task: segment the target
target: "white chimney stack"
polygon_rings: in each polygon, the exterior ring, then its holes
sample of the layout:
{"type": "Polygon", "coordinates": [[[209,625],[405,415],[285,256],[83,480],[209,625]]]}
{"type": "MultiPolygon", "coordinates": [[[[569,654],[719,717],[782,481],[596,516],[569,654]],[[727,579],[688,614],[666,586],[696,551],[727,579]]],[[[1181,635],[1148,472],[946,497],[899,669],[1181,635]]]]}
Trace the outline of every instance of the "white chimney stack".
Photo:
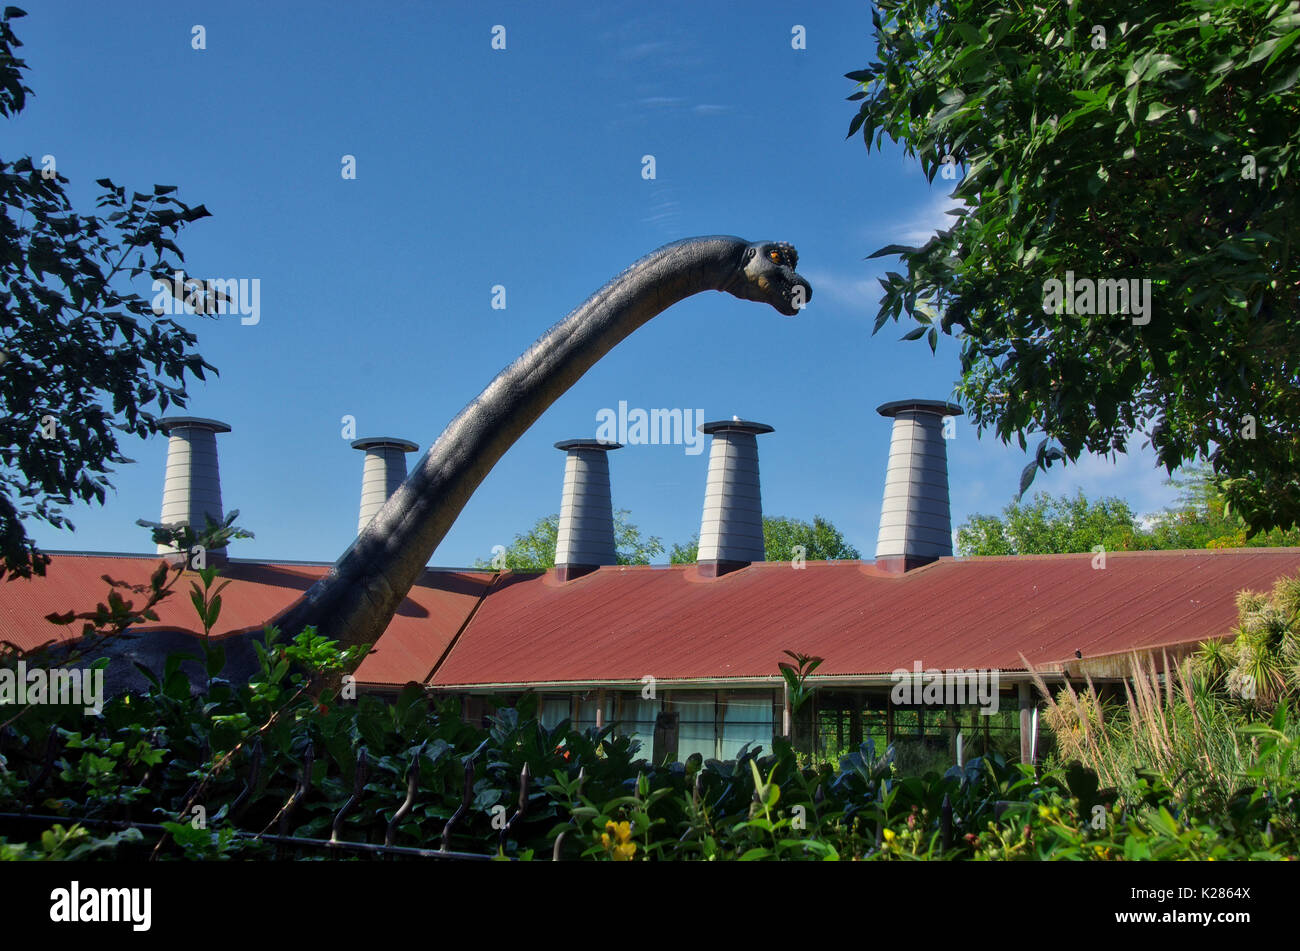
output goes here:
{"type": "Polygon", "coordinates": [[[574,439],[554,443],[555,447],[566,452],[565,475],[557,538],[555,565],[559,580],[568,581],[589,573],[601,566],[617,564],[617,557],[607,452],[621,448],[621,444],[585,439],[574,439]]]}
{"type": "Polygon", "coordinates": [[[418,450],[417,444],[403,439],[388,437],[369,437],[355,440],[350,444],[352,448],[366,452],[357,529],[358,535],[407,477],[406,454],[418,450]]]}
{"type": "MultiPolygon", "coordinates": [[[[231,432],[231,426],[217,420],[193,417],[169,417],[158,420],[159,427],[169,438],[160,523],[169,527],[190,526],[195,533],[201,533],[206,527],[207,517],[218,524],[224,521],[216,439],[216,434],[231,432]]],[[[177,554],[177,548],[159,544],[157,554],[177,554]]]]}
{"type": "Polygon", "coordinates": [[[730,420],[703,424],[700,431],[712,436],[708,473],[697,559],[701,576],[716,577],[765,559],[760,483],[756,435],[774,432],[773,426],[734,418],[730,420]]]}
{"type": "Polygon", "coordinates": [[[921,400],[901,400],[880,405],[877,410],[882,416],[894,418],[876,553],[876,565],[889,571],[904,572],[952,554],[952,536],[944,419],[963,413],[961,407],[943,401],[921,400]]]}

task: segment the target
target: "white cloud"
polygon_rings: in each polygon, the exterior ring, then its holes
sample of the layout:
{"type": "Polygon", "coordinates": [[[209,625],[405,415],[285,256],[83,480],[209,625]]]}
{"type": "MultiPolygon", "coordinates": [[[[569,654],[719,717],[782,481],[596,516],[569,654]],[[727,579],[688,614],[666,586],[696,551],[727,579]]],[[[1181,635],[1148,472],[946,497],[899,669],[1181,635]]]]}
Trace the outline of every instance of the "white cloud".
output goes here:
{"type": "Polygon", "coordinates": [[[945,213],[951,209],[967,207],[961,201],[950,196],[951,189],[936,187],[927,202],[917,208],[911,216],[904,219],[868,228],[862,233],[866,243],[901,244],[911,246],[922,246],[939,231],[951,228],[957,219],[945,213]]]}
{"type": "Polygon", "coordinates": [[[841,306],[854,308],[867,307],[874,307],[882,292],[878,282],[872,278],[841,275],[829,271],[807,270],[801,271],[813,288],[813,297],[808,306],[813,308],[819,301],[828,300],[841,306]]]}
{"type": "Polygon", "coordinates": [[[623,61],[632,62],[646,58],[673,48],[674,44],[667,40],[659,40],[640,43],[621,49],[618,55],[623,61]]]}
{"type": "MultiPolygon", "coordinates": [[[[1138,516],[1148,516],[1175,504],[1179,491],[1167,484],[1168,476],[1164,468],[1158,464],[1153,450],[1144,445],[1146,437],[1138,434],[1129,440],[1127,452],[1112,458],[1089,453],[1066,467],[1057,463],[1045,472],[1039,471],[1025,495],[1029,498],[1040,492],[1052,495],[1072,495],[1081,489],[1090,500],[1113,495],[1124,498],[1138,516]]],[[[975,513],[996,514],[1012,501],[1019,486],[1020,472],[1033,456],[1020,450],[1018,444],[1004,446],[989,432],[980,440],[962,437],[973,436],[973,426],[958,429],[958,438],[949,443],[950,480],[954,526],[975,513]]],[[[1037,444],[1031,440],[1030,450],[1037,444]]]]}

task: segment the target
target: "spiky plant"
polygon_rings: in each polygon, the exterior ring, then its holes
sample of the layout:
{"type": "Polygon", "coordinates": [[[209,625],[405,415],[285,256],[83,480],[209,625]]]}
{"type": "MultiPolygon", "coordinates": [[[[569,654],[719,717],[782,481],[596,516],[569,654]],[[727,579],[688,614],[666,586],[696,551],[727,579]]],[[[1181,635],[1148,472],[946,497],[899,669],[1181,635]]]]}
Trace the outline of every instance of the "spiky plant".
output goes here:
{"type": "Polygon", "coordinates": [[[1236,658],[1231,640],[1211,640],[1200,643],[1196,654],[1192,659],[1190,672],[1199,686],[1209,690],[1213,690],[1221,688],[1229,671],[1236,666],[1236,658]]]}
{"type": "Polygon", "coordinates": [[[1239,620],[1231,650],[1234,662],[1223,681],[1229,694],[1251,710],[1270,712],[1288,689],[1287,655],[1295,653],[1295,628],[1300,612],[1300,579],[1278,579],[1271,596],[1249,591],[1241,591],[1237,598],[1239,620]]]}

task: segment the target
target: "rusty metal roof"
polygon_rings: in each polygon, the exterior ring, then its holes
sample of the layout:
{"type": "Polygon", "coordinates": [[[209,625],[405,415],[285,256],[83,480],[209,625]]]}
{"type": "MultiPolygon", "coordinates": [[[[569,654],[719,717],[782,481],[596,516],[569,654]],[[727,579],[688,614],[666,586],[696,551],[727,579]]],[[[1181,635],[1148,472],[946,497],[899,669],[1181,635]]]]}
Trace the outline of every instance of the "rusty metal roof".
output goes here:
{"type": "MultiPolygon", "coordinates": [[[[1105,659],[1139,649],[1182,648],[1229,633],[1237,619],[1235,596],[1241,589],[1268,590],[1278,577],[1300,572],[1300,549],[1221,550],[1108,553],[1105,569],[1094,570],[1092,554],[946,559],[898,576],[860,562],[756,564],[714,580],[701,578],[695,566],[609,566],[565,584],[552,574],[505,575],[492,588],[492,573],[429,569],[415,585],[373,652],[357,671],[361,684],[396,686],[415,680],[443,688],[551,684],[637,683],[648,674],[663,682],[776,678],[787,649],[825,658],[817,677],[869,677],[912,668],[1024,670],[1021,653],[1038,669],[1086,664],[1105,669],[1105,659]]],[[[46,578],[0,582],[0,638],[27,650],[73,633],[43,619],[48,613],[90,609],[108,593],[102,575],[145,585],[158,557],[54,553],[46,578]]],[[[222,571],[233,582],[225,592],[217,637],[257,628],[289,605],[328,570],[328,565],[231,562],[222,571]]],[[[160,622],[135,629],[199,631],[185,583],[158,610],[160,622]]]]}
{"type": "MultiPolygon", "coordinates": [[[[46,621],[47,614],[90,611],[107,599],[109,588],[102,576],[146,587],[160,559],[155,555],[120,555],[52,553],[46,576],[0,582],[0,638],[27,652],[51,641],[68,641],[80,636],[81,621],[66,627],[46,621]]],[[[492,581],[491,573],[428,569],[409,592],[381,641],[356,671],[361,684],[399,685],[427,679],[437,661],[492,581]]],[[[216,639],[249,630],[260,630],[267,620],[279,614],[326,573],[330,566],[232,561],[222,567],[221,579],[232,581],[222,594],[221,614],[213,634],[216,639]]],[[[202,628],[189,597],[189,580],[199,580],[195,573],[187,573],[157,608],[158,622],[133,626],[132,631],[168,630],[202,634],[202,628]]],[[[125,599],[141,606],[147,597],[119,590],[125,599]]]]}
{"type": "Polygon", "coordinates": [[[811,563],[798,571],[787,563],[756,564],[713,581],[701,579],[695,566],[607,567],[563,585],[552,574],[506,577],[484,602],[430,682],[438,687],[528,684],[635,683],[647,675],[667,681],[775,677],[787,649],[825,658],[817,677],[886,675],[901,668],[1025,670],[1021,654],[1036,667],[1054,668],[1100,657],[1151,648],[1178,648],[1227,634],[1236,621],[1235,595],[1242,588],[1269,590],[1277,577],[1300,571],[1300,549],[1250,549],[1108,553],[1104,569],[1093,569],[1093,554],[945,559],[903,575],[889,575],[861,562],[811,563]]]}

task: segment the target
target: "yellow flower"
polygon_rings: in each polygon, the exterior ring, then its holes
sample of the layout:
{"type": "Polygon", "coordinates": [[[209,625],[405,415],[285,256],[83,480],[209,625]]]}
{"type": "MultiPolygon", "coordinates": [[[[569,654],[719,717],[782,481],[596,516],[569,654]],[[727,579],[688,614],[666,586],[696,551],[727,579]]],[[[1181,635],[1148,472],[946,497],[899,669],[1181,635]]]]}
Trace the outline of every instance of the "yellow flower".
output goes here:
{"type": "Polygon", "coordinates": [[[896,836],[896,833],[891,829],[887,828],[883,830],[883,837],[886,842],[892,842],[896,836]]]}
{"type": "Polygon", "coordinates": [[[1051,815],[1051,811],[1048,807],[1044,805],[1040,805],[1038,808],[1038,813],[1040,817],[1046,819],[1051,815]]]}
{"type": "Polygon", "coordinates": [[[630,860],[634,857],[636,850],[636,845],[632,840],[632,830],[630,822],[626,821],[621,822],[607,821],[605,825],[606,832],[600,834],[600,841],[602,845],[615,861],[625,861],[630,860]]]}

